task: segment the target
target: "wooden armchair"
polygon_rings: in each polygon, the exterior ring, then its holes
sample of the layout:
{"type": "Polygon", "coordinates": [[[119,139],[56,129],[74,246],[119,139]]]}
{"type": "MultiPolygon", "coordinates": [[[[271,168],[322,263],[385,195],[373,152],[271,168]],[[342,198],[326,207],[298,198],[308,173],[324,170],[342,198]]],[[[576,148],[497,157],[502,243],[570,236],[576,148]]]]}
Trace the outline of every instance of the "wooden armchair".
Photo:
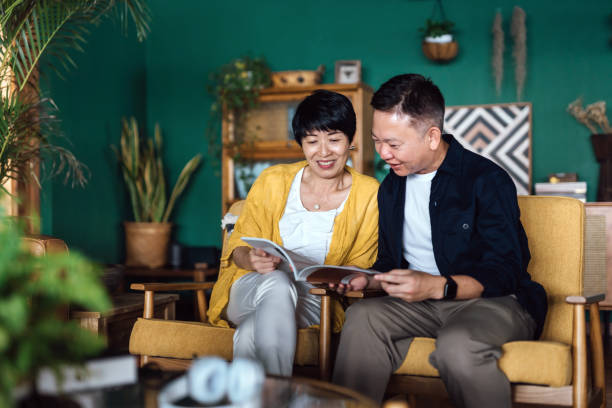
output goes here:
{"type": "MultiPolygon", "coordinates": [[[[605,407],[605,389],[604,364],[598,302],[604,299],[605,285],[605,237],[603,217],[593,217],[586,220],[583,204],[577,200],[563,197],[519,196],[521,219],[527,235],[532,258],[528,269],[533,279],[545,287],[548,297],[548,314],[540,340],[511,342],[504,345],[499,365],[512,383],[513,402],[519,404],[538,404],[579,407],[605,407]],[[587,306],[590,313],[590,353],[587,352],[587,340],[585,310],[587,306]],[[585,234],[594,235],[585,239],[585,234]]],[[[428,357],[435,348],[435,338],[415,338],[402,365],[393,375],[387,389],[387,395],[408,394],[411,398],[411,407],[416,406],[416,396],[449,398],[435,368],[429,364],[428,357]]],[[[331,291],[315,290],[323,296],[322,306],[328,304],[331,291]]],[[[328,317],[321,318],[321,331],[329,333],[328,317]]],[[[367,293],[352,292],[349,297],[364,297],[367,293]]],[[[329,316],[330,311],[326,308],[323,312],[329,316]]],[[[322,367],[329,367],[329,363],[323,363],[322,367]]]]}
{"type": "MultiPolygon", "coordinates": [[[[156,362],[163,368],[173,370],[182,370],[188,368],[193,358],[197,356],[216,355],[228,360],[233,358],[233,339],[234,329],[215,327],[207,323],[207,306],[205,291],[213,288],[214,282],[198,283],[138,283],[130,285],[132,290],[144,291],[145,299],[143,318],[138,319],[132,330],[129,348],[131,354],[139,355],[141,366],[149,362],[156,362]],[[194,290],[197,295],[199,322],[171,321],[153,318],[153,301],[155,293],[182,290],[194,290]]],[[[319,328],[307,328],[298,330],[296,351],[294,363],[298,372],[303,375],[318,375],[317,366],[320,366],[319,339],[319,328]]],[[[232,205],[229,212],[236,215],[240,214],[244,201],[239,201],[232,205]]],[[[224,238],[224,251],[227,238],[225,233],[224,238]]],[[[324,362],[328,364],[329,358],[324,362]]]]}

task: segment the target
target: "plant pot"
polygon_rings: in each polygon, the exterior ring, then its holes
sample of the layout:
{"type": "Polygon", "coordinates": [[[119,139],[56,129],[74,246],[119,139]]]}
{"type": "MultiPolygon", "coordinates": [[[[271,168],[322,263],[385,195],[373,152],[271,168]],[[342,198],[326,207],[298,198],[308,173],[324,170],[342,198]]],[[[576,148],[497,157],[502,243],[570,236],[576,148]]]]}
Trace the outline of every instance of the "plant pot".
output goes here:
{"type": "Polygon", "coordinates": [[[455,58],[458,53],[458,43],[452,40],[451,35],[447,38],[443,38],[444,36],[434,37],[431,40],[427,40],[431,37],[427,37],[422,44],[422,49],[425,56],[429,59],[438,62],[447,62],[455,58]],[[449,39],[451,41],[442,41],[449,39]]]}
{"type": "Polygon", "coordinates": [[[126,254],[126,266],[144,266],[154,268],[164,266],[166,262],[172,223],[163,223],[125,222],[126,254]]]}
{"type": "Polygon", "coordinates": [[[597,196],[597,201],[612,201],[612,133],[606,134],[591,134],[591,142],[596,159],[600,166],[597,196]]]}

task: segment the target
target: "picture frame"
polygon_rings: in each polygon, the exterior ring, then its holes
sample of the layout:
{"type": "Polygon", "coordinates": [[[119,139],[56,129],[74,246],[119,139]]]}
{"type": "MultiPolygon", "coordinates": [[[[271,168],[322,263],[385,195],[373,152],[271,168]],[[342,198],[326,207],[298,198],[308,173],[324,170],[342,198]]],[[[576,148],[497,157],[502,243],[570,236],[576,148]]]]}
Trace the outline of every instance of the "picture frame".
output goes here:
{"type": "Polygon", "coordinates": [[[352,84],[361,82],[361,60],[340,60],[335,62],[335,83],[342,84],[352,84]]]}

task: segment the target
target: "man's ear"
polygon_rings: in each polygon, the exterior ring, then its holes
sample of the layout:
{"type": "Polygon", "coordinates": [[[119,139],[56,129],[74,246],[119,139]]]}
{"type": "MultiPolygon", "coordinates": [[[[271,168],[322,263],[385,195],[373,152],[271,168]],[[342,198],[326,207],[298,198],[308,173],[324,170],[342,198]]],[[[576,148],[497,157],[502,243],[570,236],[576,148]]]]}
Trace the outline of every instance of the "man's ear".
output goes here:
{"type": "Polygon", "coordinates": [[[431,126],[428,130],[426,134],[426,137],[429,143],[430,149],[433,150],[437,150],[441,142],[442,138],[442,133],[440,129],[436,126],[431,126]]]}

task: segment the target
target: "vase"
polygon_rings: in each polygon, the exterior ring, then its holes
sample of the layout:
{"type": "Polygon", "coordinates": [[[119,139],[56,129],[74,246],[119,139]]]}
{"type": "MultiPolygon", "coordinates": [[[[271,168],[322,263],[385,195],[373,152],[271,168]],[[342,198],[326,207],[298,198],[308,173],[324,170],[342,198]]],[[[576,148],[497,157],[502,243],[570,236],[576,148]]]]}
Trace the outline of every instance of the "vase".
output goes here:
{"type": "Polygon", "coordinates": [[[166,265],[168,247],[172,224],[163,222],[159,223],[155,222],[125,222],[126,256],[126,266],[143,266],[151,268],[157,268],[166,265]]]}
{"type": "Polygon", "coordinates": [[[612,133],[605,134],[591,134],[591,141],[596,159],[600,166],[599,173],[599,177],[597,193],[597,201],[608,202],[612,201],[612,133]]]}

